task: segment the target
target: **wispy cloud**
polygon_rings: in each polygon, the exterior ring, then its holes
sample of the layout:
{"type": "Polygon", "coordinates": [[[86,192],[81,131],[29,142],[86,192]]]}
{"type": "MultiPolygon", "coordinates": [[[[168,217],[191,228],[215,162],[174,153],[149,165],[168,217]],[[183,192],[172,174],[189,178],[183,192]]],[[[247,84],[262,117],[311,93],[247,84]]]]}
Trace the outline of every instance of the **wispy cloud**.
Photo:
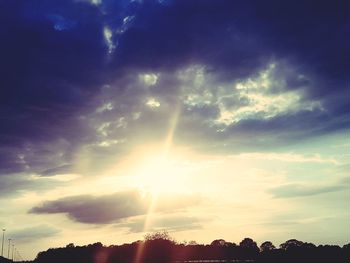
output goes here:
{"type": "Polygon", "coordinates": [[[153,216],[148,225],[147,229],[144,228],[146,220],[147,220],[145,216],[141,217],[132,218],[124,222],[115,225],[115,227],[120,228],[127,228],[130,233],[135,233],[147,231],[150,232],[162,230],[166,230],[170,232],[175,231],[182,231],[194,229],[198,229],[202,228],[202,220],[199,219],[193,216],[190,216],[186,214],[159,214],[154,216],[153,216]]]}
{"type": "Polygon", "coordinates": [[[54,227],[44,224],[42,225],[37,225],[20,229],[16,229],[10,232],[10,235],[13,241],[14,239],[16,243],[21,242],[21,243],[26,242],[33,242],[38,241],[41,239],[43,239],[56,236],[57,235],[62,231],[54,227]]]}
{"type": "Polygon", "coordinates": [[[319,195],[329,193],[336,192],[348,189],[349,187],[350,186],[342,185],[336,185],[314,186],[310,185],[294,184],[287,184],[270,189],[269,192],[270,193],[276,198],[289,198],[302,197],[319,195]]]}
{"type": "MultiPolygon", "coordinates": [[[[265,152],[261,153],[257,152],[255,153],[243,153],[238,155],[238,158],[241,158],[247,160],[263,160],[276,161],[296,163],[313,163],[326,164],[339,165],[342,163],[339,161],[335,158],[326,156],[322,156],[318,154],[307,155],[303,154],[289,153],[281,153],[265,152]]],[[[237,156],[233,156],[231,157],[235,157],[237,156]]]]}

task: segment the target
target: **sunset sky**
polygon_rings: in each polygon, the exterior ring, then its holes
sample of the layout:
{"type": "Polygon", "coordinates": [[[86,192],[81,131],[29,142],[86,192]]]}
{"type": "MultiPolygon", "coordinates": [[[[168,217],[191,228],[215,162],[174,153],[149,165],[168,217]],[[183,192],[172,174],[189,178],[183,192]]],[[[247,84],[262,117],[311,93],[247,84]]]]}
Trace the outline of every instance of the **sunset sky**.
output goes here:
{"type": "Polygon", "coordinates": [[[137,241],[150,231],[167,230],[178,242],[195,240],[199,243],[208,243],[218,238],[237,243],[249,236],[259,243],[269,239],[276,245],[293,238],[317,244],[345,244],[350,242],[350,48],[350,6],[349,1],[151,0],[5,0],[0,2],[0,228],[5,228],[5,257],[9,237],[25,259],[33,259],[39,251],[72,243],[79,245],[100,242],[106,245],[137,241]]]}

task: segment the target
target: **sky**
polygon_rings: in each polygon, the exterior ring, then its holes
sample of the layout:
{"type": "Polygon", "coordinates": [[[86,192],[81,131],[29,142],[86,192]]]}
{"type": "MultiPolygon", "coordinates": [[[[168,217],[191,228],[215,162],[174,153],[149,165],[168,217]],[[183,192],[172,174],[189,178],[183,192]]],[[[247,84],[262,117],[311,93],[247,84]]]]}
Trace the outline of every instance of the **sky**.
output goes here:
{"type": "Polygon", "coordinates": [[[0,3],[0,227],[5,228],[5,243],[10,237],[23,258],[33,259],[39,251],[72,243],[79,245],[101,242],[106,245],[132,242],[143,238],[146,233],[165,230],[179,242],[195,240],[199,243],[209,243],[218,237],[238,244],[244,237],[251,237],[259,243],[269,239],[276,245],[293,238],[317,244],[345,244],[350,242],[350,157],[350,74],[350,22],[348,1],[158,0],[5,0],[0,3]]]}

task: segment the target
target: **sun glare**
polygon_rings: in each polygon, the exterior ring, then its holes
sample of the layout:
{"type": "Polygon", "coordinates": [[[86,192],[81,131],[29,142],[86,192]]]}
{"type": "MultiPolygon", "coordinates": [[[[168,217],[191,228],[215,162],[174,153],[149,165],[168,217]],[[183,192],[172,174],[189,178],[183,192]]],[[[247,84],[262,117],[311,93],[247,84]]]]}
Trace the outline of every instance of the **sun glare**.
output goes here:
{"type": "Polygon", "coordinates": [[[147,156],[140,164],[134,175],[137,187],[144,191],[154,194],[162,193],[167,192],[181,192],[185,191],[186,186],[185,182],[186,176],[189,172],[187,168],[186,162],[182,159],[178,159],[174,156],[167,154],[162,153],[160,154],[152,154],[147,156]]]}
{"type": "Polygon", "coordinates": [[[109,167],[106,171],[101,187],[113,191],[116,185],[121,189],[137,189],[146,194],[156,195],[160,193],[187,193],[192,192],[190,185],[191,178],[195,173],[198,168],[197,160],[198,156],[187,148],[174,146],[166,148],[162,145],[143,145],[145,146],[139,147],[129,154],[120,162],[114,166],[109,167]]]}

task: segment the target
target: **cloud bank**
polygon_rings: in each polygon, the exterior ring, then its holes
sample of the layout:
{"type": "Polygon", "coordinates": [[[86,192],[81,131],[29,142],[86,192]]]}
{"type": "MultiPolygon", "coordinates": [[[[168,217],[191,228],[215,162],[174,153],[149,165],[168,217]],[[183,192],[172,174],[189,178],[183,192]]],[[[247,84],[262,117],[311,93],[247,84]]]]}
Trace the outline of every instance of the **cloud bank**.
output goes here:
{"type": "Polygon", "coordinates": [[[66,197],[52,201],[48,201],[38,206],[33,207],[29,212],[35,214],[53,214],[64,213],[71,219],[77,222],[91,224],[109,224],[127,218],[147,214],[152,205],[152,212],[174,212],[174,211],[198,204],[200,200],[199,196],[189,195],[179,196],[175,195],[167,196],[168,195],[161,196],[156,201],[152,201],[152,197],[148,195],[142,196],[140,192],[136,191],[128,191],[126,192],[119,192],[108,195],[97,196],[85,195],[66,197]],[[155,206],[152,202],[156,202],[155,206]]]}

